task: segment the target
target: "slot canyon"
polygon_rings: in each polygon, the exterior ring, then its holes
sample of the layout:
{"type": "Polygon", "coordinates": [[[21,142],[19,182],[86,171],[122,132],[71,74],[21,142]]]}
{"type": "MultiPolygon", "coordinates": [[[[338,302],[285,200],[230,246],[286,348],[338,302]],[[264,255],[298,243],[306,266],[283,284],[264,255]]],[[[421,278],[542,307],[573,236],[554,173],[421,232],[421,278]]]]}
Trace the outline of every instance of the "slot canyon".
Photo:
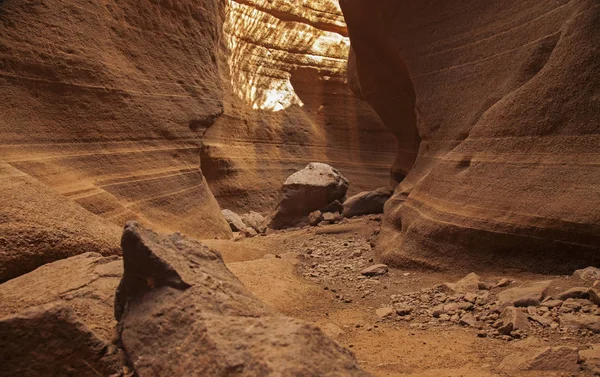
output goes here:
{"type": "Polygon", "coordinates": [[[376,0],[57,0],[0,0],[0,376],[250,376],[432,376],[600,376],[600,2],[596,0],[376,0]]]}

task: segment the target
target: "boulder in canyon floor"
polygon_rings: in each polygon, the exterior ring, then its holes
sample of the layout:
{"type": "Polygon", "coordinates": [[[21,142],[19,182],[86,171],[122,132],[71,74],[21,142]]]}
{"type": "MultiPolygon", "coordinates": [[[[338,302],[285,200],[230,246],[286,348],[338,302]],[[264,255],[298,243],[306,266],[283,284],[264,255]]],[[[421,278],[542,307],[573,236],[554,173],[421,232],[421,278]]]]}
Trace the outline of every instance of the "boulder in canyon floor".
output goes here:
{"type": "Polygon", "coordinates": [[[372,214],[378,214],[383,213],[384,206],[387,201],[392,195],[392,191],[387,188],[380,188],[373,191],[364,191],[347,199],[343,204],[343,215],[346,217],[351,217],[372,214]]]}
{"type": "Polygon", "coordinates": [[[115,302],[115,316],[118,320],[119,338],[132,366],[139,377],[166,375],[188,375],[211,376],[223,375],[250,376],[306,376],[328,375],[365,377],[370,375],[360,369],[352,354],[325,336],[318,328],[299,320],[280,315],[256,299],[226,267],[219,253],[198,242],[177,234],[159,235],[143,228],[135,223],[127,223],[122,239],[124,275],[117,291],[115,302]]]}
{"type": "Polygon", "coordinates": [[[344,197],[349,187],[349,182],[340,172],[329,165],[322,163],[318,163],[312,162],[305,168],[291,175],[282,186],[283,198],[276,208],[269,216],[267,220],[268,227],[274,229],[283,229],[308,224],[307,216],[313,211],[320,210],[331,203],[344,197]]]}

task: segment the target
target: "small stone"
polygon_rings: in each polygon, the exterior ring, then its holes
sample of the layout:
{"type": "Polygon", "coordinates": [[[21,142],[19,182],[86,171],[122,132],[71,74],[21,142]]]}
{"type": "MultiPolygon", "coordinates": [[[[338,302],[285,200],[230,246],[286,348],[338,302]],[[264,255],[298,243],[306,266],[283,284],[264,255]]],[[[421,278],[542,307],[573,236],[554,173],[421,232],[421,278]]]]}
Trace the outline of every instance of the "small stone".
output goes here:
{"type": "Polygon", "coordinates": [[[554,308],[559,307],[563,305],[563,301],[561,300],[549,300],[541,303],[540,306],[546,307],[551,309],[554,308]]]}
{"type": "Polygon", "coordinates": [[[452,291],[458,293],[476,292],[479,288],[480,278],[478,275],[474,273],[470,273],[470,274],[455,283],[444,283],[443,286],[452,291]]]}
{"type": "Polygon", "coordinates": [[[445,311],[442,306],[435,308],[431,313],[433,317],[438,318],[443,314],[445,314],[445,311]]]}
{"type": "Polygon", "coordinates": [[[258,235],[258,233],[254,228],[250,227],[247,227],[242,230],[242,232],[246,238],[250,238],[254,237],[258,235]]]}
{"type": "Polygon", "coordinates": [[[534,306],[538,306],[545,296],[551,281],[540,281],[542,282],[537,282],[524,287],[512,288],[503,291],[498,294],[498,299],[503,307],[510,306],[521,307],[534,306]]]}
{"type": "Polygon", "coordinates": [[[391,307],[384,307],[376,310],[376,314],[380,320],[381,319],[382,319],[390,317],[396,313],[396,311],[391,307]]]}
{"type": "Polygon", "coordinates": [[[535,315],[529,315],[528,318],[533,321],[536,322],[545,327],[550,327],[554,322],[554,321],[548,318],[544,317],[534,314],[535,315]]]}
{"type": "Polygon", "coordinates": [[[335,219],[335,218],[334,214],[330,212],[325,212],[327,213],[323,213],[323,221],[326,222],[333,223],[335,219]]]}
{"type": "Polygon", "coordinates": [[[520,330],[525,330],[529,328],[527,317],[523,312],[518,309],[514,307],[506,307],[498,319],[499,325],[498,330],[500,334],[507,335],[513,331],[520,330]]]}
{"type": "Polygon", "coordinates": [[[407,305],[396,305],[395,308],[396,314],[398,314],[400,316],[405,316],[411,314],[413,310],[413,308],[407,305]]]}
{"type": "Polygon", "coordinates": [[[362,275],[371,277],[376,276],[385,275],[388,271],[388,266],[384,264],[378,264],[371,266],[364,269],[361,272],[362,275]]]}
{"type": "Polygon", "coordinates": [[[476,301],[478,296],[476,293],[470,292],[465,294],[464,299],[469,302],[474,304],[476,301]]]}
{"type": "Polygon", "coordinates": [[[566,300],[570,298],[588,298],[589,296],[588,292],[588,288],[584,287],[574,287],[557,295],[556,298],[560,300],[566,300]]]}
{"type": "Polygon", "coordinates": [[[318,211],[311,212],[308,217],[309,224],[312,226],[317,226],[322,220],[323,222],[323,215],[321,211],[317,210],[318,211]]]}
{"type": "Polygon", "coordinates": [[[460,325],[465,326],[473,327],[475,326],[477,321],[471,313],[467,313],[460,318],[459,323],[460,325]]]}
{"type": "Polygon", "coordinates": [[[460,302],[462,303],[458,303],[458,308],[459,310],[468,311],[473,309],[474,307],[472,303],[468,302],[460,302]]]}
{"type": "Polygon", "coordinates": [[[358,258],[362,256],[362,252],[360,250],[356,250],[358,251],[354,251],[351,255],[351,258],[358,258]]]}
{"type": "Polygon", "coordinates": [[[600,333],[600,317],[598,316],[586,314],[580,315],[569,314],[565,314],[560,317],[561,326],[573,330],[587,330],[591,331],[595,333],[600,333]]]}
{"type": "Polygon", "coordinates": [[[600,306],[600,280],[596,280],[591,288],[588,290],[588,294],[591,301],[600,306]]]}
{"type": "Polygon", "coordinates": [[[594,267],[588,267],[583,269],[577,270],[573,273],[574,276],[579,278],[582,280],[587,281],[591,281],[600,280],[600,268],[594,267]]]}
{"type": "Polygon", "coordinates": [[[458,304],[454,302],[444,305],[444,313],[446,313],[452,315],[458,311],[458,304]]]}
{"type": "Polygon", "coordinates": [[[509,285],[510,285],[511,282],[512,281],[506,278],[502,278],[497,282],[495,286],[496,288],[505,287],[509,285]]]}

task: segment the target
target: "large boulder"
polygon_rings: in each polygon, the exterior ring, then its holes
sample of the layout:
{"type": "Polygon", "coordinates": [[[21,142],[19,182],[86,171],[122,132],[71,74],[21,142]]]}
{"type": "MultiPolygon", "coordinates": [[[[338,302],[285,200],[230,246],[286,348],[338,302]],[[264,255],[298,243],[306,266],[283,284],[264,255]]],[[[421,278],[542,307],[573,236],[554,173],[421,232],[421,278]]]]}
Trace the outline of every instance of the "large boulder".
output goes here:
{"type": "Polygon", "coordinates": [[[331,203],[344,197],[349,187],[349,182],[340,172],[329,165],[321,163],[312,162],[303,169],[291,175],[285,182],[282,187],[283,197],[277,207],[266,220],[269,228],[276,229],[280,229],[307,224],[307,217],[311,212],[322,209],[331,203]]]}
{"type": "Polygon", "coordinates": [[[368,191],[362,192],[347,199],[343,204],[343,213],[345,217],[350,217],[371,214],[376,214],[383,213],[385,203],[391,196],[392,192],[387,188],[380,188],[373,191],[368,191]]]}
{"type": "Polygon", "coordinates": [[[567,274],[578,268],[600,265],[600,144],[600,102],[597,98],[600,77],[600,3],[594,0],[550,1],[526,0],[485,1],[395,0],[340,0],[349,31],[354,57],[348,73],[354,91],[372,105],[398,140],[397,158],[392,167],[392,175],[401,183],[387,204],[375,251],[384,263],[400,266],[414,265],[436,269],[466,270],[503,268],[567,274]]]}
{"type": "Polygon", "coordinates": [[[117,349],[113,346],[98,337],[83,323],[79,320],[72,309],[60,304],[48,304],[43,306],[29,309],[19,313],[0,318],[0,354],[2,358],[0,365],[0,375],[5,376],[33,377],[44,376],[52,377],[73,376],[91,377],[121,375],[121,366],[117,349]]]}
{"type": "Polygon", "coordinates": [[[165,236],[156,234],[133,223],[128,223],[123,233],[124,275],[115,297],[115,315],[118,320],[119,341],[128,356],[130,364],[139,377],[174,375],[218,376],[222,375],[251,376],[320,376],[325,375],[348,376],[369,376],[360,370],[352,354],[328,338],[317,328],[301,321],[280,315],[256,299],[226,267],[219,253],[198,242],[176,234],[165,236]]]}

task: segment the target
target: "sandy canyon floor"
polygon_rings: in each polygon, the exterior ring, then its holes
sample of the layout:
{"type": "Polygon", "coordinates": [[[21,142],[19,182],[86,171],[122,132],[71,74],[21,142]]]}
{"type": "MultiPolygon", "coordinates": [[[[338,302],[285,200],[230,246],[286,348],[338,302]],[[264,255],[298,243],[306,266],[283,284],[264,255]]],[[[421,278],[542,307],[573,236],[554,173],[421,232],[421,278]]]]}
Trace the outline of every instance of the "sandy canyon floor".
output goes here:
{"type": "MultiPolygon", "coordinates": [[[[575,361],[569,351],[587,349],[600,342],[600,336],[589,331],[547,327],[530,320],[530,329],[517,338],[498,335],[492,324],[494,317],[470,327],[443,316],[435,318],[430,314],[439,300],[449,302],[458,297],[442,290],[441,283],[459,281],[465,274],[392,269],[385,275],[368,278],[360,274],[362,269],[376,263],[369,241],[379,227],[379,216],[369,216],[350,220],[343,224],[276,232],[270,235],[233,241],[213,240],[202,241],[221,252],[229,268],[256,296],[282,313],[314,323],[338,342],[353,351],[364,369],[379,377],[422,376],[555,376],[593,375],[589,362],[583,366],[575,361]],[[553,347],[551,354],[538,360],[542,370],[525,370],[523,361],[543,347],[553,347]],[[383,318],[377,309],[399,306],[410,306],[412,313],[402,316],[393,314],[383,318]]],[[[511,287],[551,280],[549,295],[585,284],[578,278],[571,276],[550,276],[499,271],[479,276],[492,287],[488,294],[495,295],[499,289],[493,286],[502,279],[509,279],[511,287]]]]}

